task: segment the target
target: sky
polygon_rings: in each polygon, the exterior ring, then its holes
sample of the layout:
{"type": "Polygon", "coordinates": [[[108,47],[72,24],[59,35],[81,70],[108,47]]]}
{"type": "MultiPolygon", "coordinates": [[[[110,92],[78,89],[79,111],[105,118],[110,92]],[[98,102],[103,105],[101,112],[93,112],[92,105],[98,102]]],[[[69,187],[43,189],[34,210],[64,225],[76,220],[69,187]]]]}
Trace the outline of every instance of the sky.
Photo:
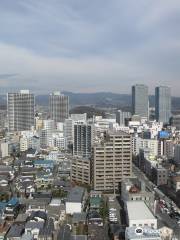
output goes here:
{"type": "Polygon", "coordinates": [[[35,92],[49,92],[54,90],[80,92],[101,92],[130,93],[132,84],[143,83],[149,85],[149,93],[154,93],[155,86],[162,85],[170,86],[172,90],[172,95],[180,96],[180,0],[80,0],[0,0],[0,93],[17,89],[29,89],[35,92]]]}

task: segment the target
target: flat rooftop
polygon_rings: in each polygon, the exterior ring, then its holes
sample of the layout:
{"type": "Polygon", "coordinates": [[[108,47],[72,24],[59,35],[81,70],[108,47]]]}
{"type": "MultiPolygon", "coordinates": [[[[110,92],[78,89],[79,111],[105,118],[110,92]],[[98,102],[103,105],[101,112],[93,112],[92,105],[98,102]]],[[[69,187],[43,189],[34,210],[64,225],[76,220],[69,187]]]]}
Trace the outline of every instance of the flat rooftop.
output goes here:
{"type": "Polygon", "coordinates": [[[149,209],[144,202],[145,201],[127,201],[127,206],[128,216],[130,220],[136,220],[155,219],[155,218],[149,209]]]}
{"type": "Polygon", "coordinates": [[[70,192],[67,199],[67,202],[82,202],[83,197],[85,189],[84,191],[84,188],[77,186],[73,188],[70,192]]]}

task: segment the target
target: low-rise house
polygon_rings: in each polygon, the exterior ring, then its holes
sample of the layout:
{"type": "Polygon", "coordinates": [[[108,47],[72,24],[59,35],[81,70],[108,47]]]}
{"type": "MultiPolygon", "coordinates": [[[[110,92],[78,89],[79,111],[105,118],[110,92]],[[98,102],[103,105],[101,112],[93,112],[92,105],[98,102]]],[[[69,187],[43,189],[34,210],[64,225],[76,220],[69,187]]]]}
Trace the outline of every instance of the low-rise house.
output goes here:
{"type": "Polygon", "coordinates": [[[25,226],[25,234],[32,234],[34,239],[37,239],[39,235],[40,230],[44,228],[44,222],[43,222],[30,221],[26,223],[25,226]]]}
{"type": "Polygon", "coordinates": [[[38,240],[52,240],[54,235],[54,223],[52,219],[48,219],[45,223],[44,227],[41,229],[40,230],[38,238],[38,240]]]}
{"type": "Polygon", "coordinates": [[[19,200],[17,198],[13,198],[11,199],[10,199],[6,206],[4,213],[5,214],[5,218],[15,219],[17,216],[19,211],[20,203],[19,205],[19,200]]]}
{"type": "Polygon", "coordinates": [[[34,160],[34,166],[37,168],[49,169],[47,168],[52,169],[54,168],[54,161],[50,160],[34,160]]]}
{"type": "Polygon", "coordinates": [[[92,225],[88,225],[88,235],[89,239],[94,240],[103,240],[105,239],[105,235],[104,228],[101,226],[96,225],[94,224],[90,224],[92,225]]]}
{"type": "Polygon", "coordinates": [[[87,217],[87,213],[83,212],[84,213],[74,213],[73,215],[72,224],[76,226],[80,224],[81,224],[85,225],[86,223],[87,217]]]}
{"type": "Polygon", "coordinates": [[[75,186],[77,187],[72,188],[72,190],[70,191],[65,204],[66,208],[66,214],[74,215],[72,214],[76,213],[81,213],[83,209],[84,205],[85,197],[85,189],[81,187],[75,186]]]}
{"type": "Polygon", "coordinates": [[[121,224],[110,224],[109,229],[109,234],[111,239],[114,240],[124,239],[125,237],[125,231],[126,227],[124,226],[119,225],[121,224]]]}
{"type": "Polygon", "coordinates": [[[97,211],[90,211],[88,214],[88,218],[87,216],[88,220],[88,225],[94,224],[93,225],[103,226],[103,220],[100,215],[97,211]]]}
{"type": "Polygon", "coordinates": [[[11,226],[5,237],[6,237],[7,240],[21,240],[21,238],[25,231],[24,225],[22,224],[17,224],[15,223],[12,225],[11,226]]]}

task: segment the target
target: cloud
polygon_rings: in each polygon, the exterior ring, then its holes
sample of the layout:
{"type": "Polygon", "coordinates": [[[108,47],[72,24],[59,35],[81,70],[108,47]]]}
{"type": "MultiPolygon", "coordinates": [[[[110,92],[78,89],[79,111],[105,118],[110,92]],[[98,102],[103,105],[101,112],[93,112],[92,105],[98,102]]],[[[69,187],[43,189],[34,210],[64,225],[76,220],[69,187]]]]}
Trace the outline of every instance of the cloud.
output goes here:
{"type": "Polygon", "coordinates": [[[151,0],[141,0],[137,1],[131,0],[122,1],[116,0],[91,0],[93,1],[85,0],[29,0],[25,1],[21,0],[17,0],[13,2],[9,0],[2,0],[0,11],[0,73],[7,73],[9,74],[16,73],[20,74],[8,79],[7,75],[3,80],[0,76],[0,82],[4,88],[29,88],[44,91],[59,89],[75,91],[101,91],[130,92],[131,85],[138,82],[148,84],[152,93],[156,85],[163,84],[171,86],[175,95],[180,95],[176,87],[179,82],[180,68],[179,64],[180,44],[180,34],[179,30],[180,16],[180,0],[161,0],[157,1],[151,0]]]}

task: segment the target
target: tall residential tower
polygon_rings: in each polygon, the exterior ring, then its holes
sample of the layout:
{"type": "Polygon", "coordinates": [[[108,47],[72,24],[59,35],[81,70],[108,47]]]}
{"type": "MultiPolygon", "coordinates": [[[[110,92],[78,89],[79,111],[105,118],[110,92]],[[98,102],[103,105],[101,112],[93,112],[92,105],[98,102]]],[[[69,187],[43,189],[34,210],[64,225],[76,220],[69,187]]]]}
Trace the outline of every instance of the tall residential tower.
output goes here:
{"type": "Polygon", "coordinates": [[[32,94],[27,90],[22,90],[18,93],[8,93],[7,96],[8,120],[9,130],[10,132],[15,131],[19,131],[30,130],[33,125],[34,127],[35,115],[35,101],[34,94],[32,94]]]}
{"type": "Polygon", "coordinates": [[[54,120],[56,123],[59,122],[64,122],[69,116],[69,97],[62,94],[59,93],[61,92],[55,92],[50,95],[49,103],[50,107],[50,118],[54,120]]]}

